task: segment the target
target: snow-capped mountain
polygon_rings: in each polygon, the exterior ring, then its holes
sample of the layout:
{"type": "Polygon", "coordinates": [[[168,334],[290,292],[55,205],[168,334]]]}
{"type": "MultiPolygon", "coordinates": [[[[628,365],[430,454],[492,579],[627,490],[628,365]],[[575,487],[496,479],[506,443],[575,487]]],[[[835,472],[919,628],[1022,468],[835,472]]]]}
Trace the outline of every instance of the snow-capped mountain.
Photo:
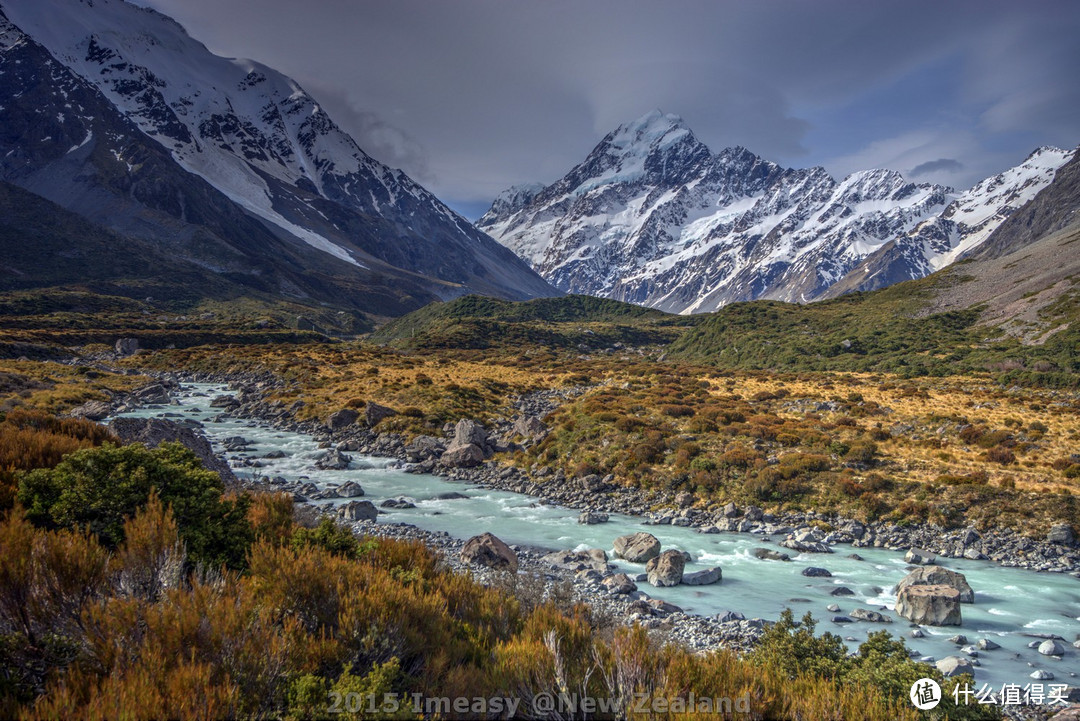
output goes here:
{"type": "MultiPolygon", "coordinates": [[[[257,62],[218,57],[188,35],[179,24],[160,13],[119,0],[1,0],[0,7],[9,36],[23,35],[46,50],[51,60],[97,90],[112,108],[146,137],[160,145],[183,170],[203,180],[279,236],[307,243],[309,257],[330,256],[359,270],[381,272],[389,268],[431,279],[427,285],[437,296],[448,297],[471,291],[519,299],[556,292],[510,252],[483,234],[400,171],[390,169],[368,156],[296,82],[257,62]]],[[[71,106],[58,112],[59,123],[77,123],[80,110],[71,106]]],[[[86,135],[87,145],[103,140],[86,135]]]]}
{"type": "Polygon", "coordinates": [[[941,185],[908,183],[898,172],[881,169],[857,172],[837,182],[823,168],[785,169],[737,146],[713,154],[678,117],[654,111],[609,133],[584,161],[560,180],[538,192],[512,193],[511,198],[533,197],[522,205],[501,197],[477,225],[517,253],[559,289],[615,298],[676,312],[706,312],[733,301],[768,298],[804,303],[819,297],[867,258],[893,241],[930,225],[951,207],[955,233],[947,243],[927,252],[933,257],[973,246],[968,237],[985,238],[1021,197],[1029,197],[1052,178],[1052,169],[1065,161],[1063,152],[1047,150],[1036,171],[1024,166],[987,181],[963,196],[941,185]]]}
{"type": "Polygon", "coordinates": [[[1067,151],[1052,147],[1041,147],[1028,156],[1021,164],[982,181],[958,196],[938,215],[922,223],[871,254],[828,291],[827,297],[857,290],[872,290],[906,280],[920,278],[964,257],[977,250],[1006,219],[1031,200],[1054,180],[1056,174],[1075,154],[1074,150],[1067,151]]]}

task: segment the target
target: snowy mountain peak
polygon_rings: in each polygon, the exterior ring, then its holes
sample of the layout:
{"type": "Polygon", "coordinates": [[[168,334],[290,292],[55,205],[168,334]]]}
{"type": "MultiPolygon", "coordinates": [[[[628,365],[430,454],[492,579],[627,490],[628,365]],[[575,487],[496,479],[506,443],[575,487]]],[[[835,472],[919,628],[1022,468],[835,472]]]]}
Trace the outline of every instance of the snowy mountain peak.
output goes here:
{"type": "MultiPolygon", "coordinates": [[[[934,224],[949,207],[959,209],[957,192],[941,185],[912,183],[892,169],[856,171],[837,183],[823,168],[785,169],[737,145],[713,154],[677,116],[653,111],[608,133],[584,161],[557,182],[535,194],[525,204],[497,202],[477,225],[510,248],[560,289],[609,297],[678,312],[706,312],[733,301],[765,297],[802,303],[819,297],[862,262],[893,242],[934,224]]],[[[1041,178],[1045,183],[1064,159],[1056,149],[1041,149],[1020,167],[1004,173],[997,192],[977,191],[979,212],[991,212],[981,230],[993,229],[1014,203],[1041,187],[1037,182],[1019,193],[1019,178],[1041,178]]],[[[965,226],[954,236],[944,232],[944,249],[929,250],[914,273],[925,275],[934,257],[958,247],[970,229],[965,226]]]]}

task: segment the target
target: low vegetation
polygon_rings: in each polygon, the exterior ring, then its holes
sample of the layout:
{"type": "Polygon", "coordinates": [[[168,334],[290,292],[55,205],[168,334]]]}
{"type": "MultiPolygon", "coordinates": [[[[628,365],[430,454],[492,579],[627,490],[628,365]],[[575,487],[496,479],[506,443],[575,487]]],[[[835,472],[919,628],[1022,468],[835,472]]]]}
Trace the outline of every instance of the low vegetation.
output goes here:
{"type": "Polygon", "coordinates": [[[297,523],[288,497],[263,493],[233,507],[244,508],[244,563],[194,562],[201,532],[220,520],[220,493],[177,447],[156,452],[104,445],[74,452],[54,467],[20,475],[21,488],[40,491],[42,478],[63,479],[96,461],[109,468],[122,461],[126,474],[97,473],[98,496],[125,495],[124,477],[144,478],[149,491],[129,495],[140,500],[116,511],[120,527],[11,508],[0,518],[0,715],[26,718],[89,717],[95,718],[232,717],[330,718],[334,694],[512,697],[522,700],[527,717],[538,693],[574,692],[611,700],[630,718],[715,717],[708,713],[637,713],[640,697],[676,710],[691,690],[698,697],[744,699],[755,718],[844,719],[915,719],[900,683],[935,671],[907,660],[903,645],[873,637],[854,660],[841,656],[833,636],[814,637],[811,619],[782,618],[752,657],[742,659],[726,652],[698,656],[649,636],[641,628],[612,628],[584,607],[490,586],[445,569],[433,553],[419,543],[357,537],[327,521],[310,528],[297,523]],[[204,485],[213,503],[194,509],[171,491],[179,478],[204,485]]]}

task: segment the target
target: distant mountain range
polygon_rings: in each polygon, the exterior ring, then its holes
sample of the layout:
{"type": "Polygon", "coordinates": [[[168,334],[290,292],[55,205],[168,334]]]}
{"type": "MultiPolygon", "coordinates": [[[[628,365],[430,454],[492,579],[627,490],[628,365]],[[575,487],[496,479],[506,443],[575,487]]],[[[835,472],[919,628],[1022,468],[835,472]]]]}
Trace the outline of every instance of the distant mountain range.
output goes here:
{"type": "MultiPolygon", "coordinates": [[[[115,233],[98,237],[99,264],[149,242],[161,256],[236,288],[359,310],[372,315],[397,315],[435,300],[475,293],[518,299],[559,294],[512,253],[481,232],[400,171],[390,169],[368,156],[296,82],[256,62],[217,57],[165,15],[118,0],[0,0],[0,179],[54,202],[115,233]]],[[[24,276],[15,284],[33,284],[31,259],[22,253],[24,276]]]]}
{"type": "Polygon", "coordinates": [[[961,193],[940,185],[910,183],[893,170],[866,170],[836,181],[822,168],[786,169],[737,146],[713,154],[677,116],[654,111],[609,133],[580,164],[551,186],[517,186],[502,193],[476,225],[515,252],[559,289],[631,302],[679,313],[712,311],[731,302],[764,298],[803,303],[830,295],[830,289],[867,290],[923,276],[977,249],[1007,217],[1043,190],[1075,152],[1041,147],[1020,164],[961,193]]]}

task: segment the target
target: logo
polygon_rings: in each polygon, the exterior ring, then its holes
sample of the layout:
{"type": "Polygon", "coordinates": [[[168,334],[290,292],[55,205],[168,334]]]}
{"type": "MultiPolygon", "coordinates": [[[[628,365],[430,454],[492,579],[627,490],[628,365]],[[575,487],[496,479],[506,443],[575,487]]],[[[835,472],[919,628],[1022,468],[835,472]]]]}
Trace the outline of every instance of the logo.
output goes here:
{"type": "Polygon", "coordinates": [[[918,710],[929,710],[937,707],[942,698],[941,688],[937,682],[929,678],[921,678],[912,685],[909,696],[912,703],[918,710]]]}

